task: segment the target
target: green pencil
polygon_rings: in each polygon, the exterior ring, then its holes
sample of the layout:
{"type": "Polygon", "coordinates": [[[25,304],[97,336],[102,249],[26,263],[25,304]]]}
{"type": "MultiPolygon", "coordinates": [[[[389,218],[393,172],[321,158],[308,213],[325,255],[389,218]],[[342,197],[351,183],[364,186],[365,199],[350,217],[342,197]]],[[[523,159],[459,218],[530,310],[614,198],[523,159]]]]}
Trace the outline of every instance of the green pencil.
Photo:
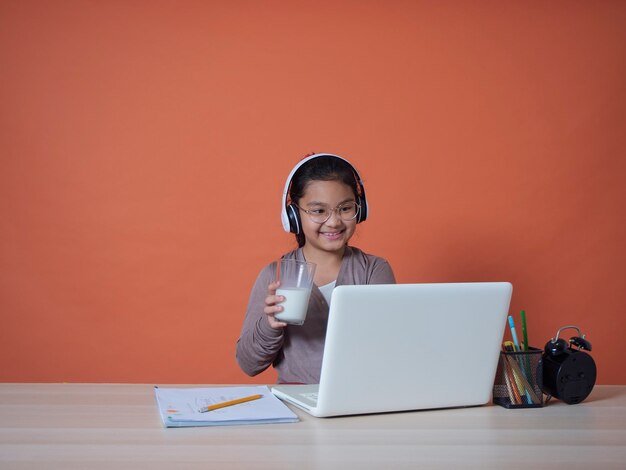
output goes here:
{"type": "Polygon", "coordinates": [[[527,330],[526,317],[525,310],[522,310],[521,313],[522,328],[524,347],[524,351],[528,351],[529,349],[527,330]]]}

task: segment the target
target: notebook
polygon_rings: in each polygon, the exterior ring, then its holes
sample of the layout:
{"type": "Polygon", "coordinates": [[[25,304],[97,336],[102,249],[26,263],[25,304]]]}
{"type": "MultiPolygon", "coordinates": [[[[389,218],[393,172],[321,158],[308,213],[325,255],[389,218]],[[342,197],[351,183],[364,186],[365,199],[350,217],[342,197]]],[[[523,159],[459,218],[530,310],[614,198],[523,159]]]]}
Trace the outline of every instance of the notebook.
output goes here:
{"type": "Polygon", "coordinates": [[[162,388],[155,385],[154,390],[159,413],[165,427],[213,426],[222,425],[251,424],[285,423],[298,421],[298,417],[283,403],[274,396],[266,386],[213,387],[207,388],[196,387],[186,388],[162,388]],[[232,401],[233,400],[241,401],[240,403],[206,412],[200,411],[205,407],[232,401]],[[259,398],[244,402],[240,399],[254,396],[259,398]]]}
{"type": "Polygon", "coordinates": [[[333,290],[319,385],[275,385],[271,392],[281,399],[295,405],[314,416],[321,417],[483,405],[490,399],[513,286],[507,282],[453,283],[338,286],[333,290]]]}

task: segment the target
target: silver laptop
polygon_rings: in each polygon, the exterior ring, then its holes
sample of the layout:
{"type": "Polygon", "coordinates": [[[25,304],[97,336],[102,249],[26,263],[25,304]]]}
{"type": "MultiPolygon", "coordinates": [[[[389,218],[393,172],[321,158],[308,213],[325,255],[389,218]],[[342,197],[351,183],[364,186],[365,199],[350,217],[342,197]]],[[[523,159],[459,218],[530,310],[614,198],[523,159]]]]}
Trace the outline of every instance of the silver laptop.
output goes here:
{"type": "Polygon", "coordinates": [[[271,390],[276,396],[318,417],[483,405],[490,399],[513,287],[507,282],[487,283],[417,284],[339,286],[333,290],[321,372],[320,383],[315,385],[276,385],[271,390]]]}

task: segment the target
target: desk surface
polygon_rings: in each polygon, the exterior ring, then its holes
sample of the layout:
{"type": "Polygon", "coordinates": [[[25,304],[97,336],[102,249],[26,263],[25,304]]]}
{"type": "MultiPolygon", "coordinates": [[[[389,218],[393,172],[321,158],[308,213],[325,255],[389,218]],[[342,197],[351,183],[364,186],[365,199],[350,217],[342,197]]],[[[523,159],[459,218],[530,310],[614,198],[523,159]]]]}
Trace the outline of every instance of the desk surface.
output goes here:
{"type": "Polygon", "coordinates": [[[159,418],[151,385],[123,384],[0,384],[0,469],[99,469],[110,468],[157,469],[322,468],[453,468],[546,468],[555,464],[560,468],[624,468],[626,457],[626,386],[597,386],[584,403],[574,406],[555,401],[540,409],[510,410],[491,405],[480,407],[320,419],[295,409],[301,420],[297,423],[196,428],[164,429],[159,418]]]}

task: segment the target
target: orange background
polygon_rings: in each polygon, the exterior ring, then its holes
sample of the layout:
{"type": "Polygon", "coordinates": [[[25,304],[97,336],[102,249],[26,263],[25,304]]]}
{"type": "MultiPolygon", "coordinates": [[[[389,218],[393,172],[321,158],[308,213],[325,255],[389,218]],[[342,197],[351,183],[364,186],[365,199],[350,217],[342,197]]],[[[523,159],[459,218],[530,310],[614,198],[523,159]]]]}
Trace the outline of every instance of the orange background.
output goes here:
{"type": "Polygon", "coordinates": [[[252,380],[239,371],[233,354],[251,285],[262,266],[295,246],[294,238],[281,230],[279,208],[284,178],[302,155],[311,152],[336,152],[352,160],[363,176],[370,204],[370,220],[359,226],[352,244],[390,260],[400,283],[505,280],[515,284],[511,313],[528,312],[531,343],[541,347],[563,324],[579,325],[593,345],[601,384],[626,384],[622,354],[626,309],[624,191],[626,128],[626,2],[372,1],[1,1],[0,6],[0,315],[0,381],[67,382],[240,383],[275,381],[272,370],[252,380]]]}

